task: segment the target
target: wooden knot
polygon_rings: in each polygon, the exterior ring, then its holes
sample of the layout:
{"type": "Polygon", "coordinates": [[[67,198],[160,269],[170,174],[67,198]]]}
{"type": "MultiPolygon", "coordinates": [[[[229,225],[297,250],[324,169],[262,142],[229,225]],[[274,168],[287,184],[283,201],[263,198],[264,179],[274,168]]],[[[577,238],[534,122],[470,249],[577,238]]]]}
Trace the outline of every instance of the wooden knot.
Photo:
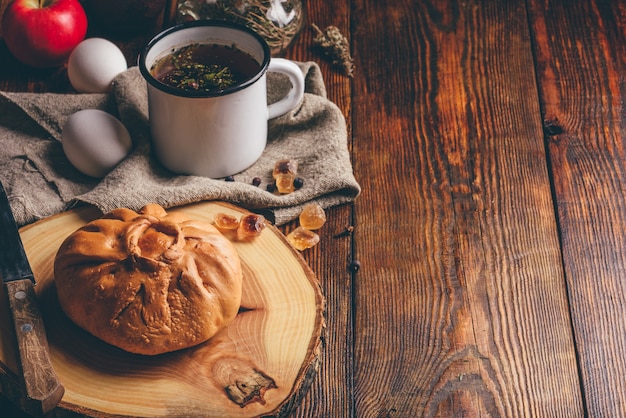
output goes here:
{"type": "Polygon", "coordinates": [[[554,136],[559,135],[565,132],[565,130],[558,120],[555,118],[552,118],[544,120],[543,127],[544,134],[547,136],[554,136]]]}

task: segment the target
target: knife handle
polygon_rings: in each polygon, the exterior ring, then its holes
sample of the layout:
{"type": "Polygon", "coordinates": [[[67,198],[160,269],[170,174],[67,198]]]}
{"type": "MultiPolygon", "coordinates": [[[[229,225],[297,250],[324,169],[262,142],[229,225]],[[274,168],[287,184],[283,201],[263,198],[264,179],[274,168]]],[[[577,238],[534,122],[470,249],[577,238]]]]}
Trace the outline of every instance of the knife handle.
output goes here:
{"type": "Polygon", "coordinates": [[[26,404],[22,406],[29,412],[39,415],[46,414],[57,406],[64,394],[64,388],[58,379],[50,361],[49,350],[43,322],[41,318],[32,282],[29,278],[28,279],[5,282],[8,299],[12,314],[18,345],[19,360],[26,392],[26,404]]]}

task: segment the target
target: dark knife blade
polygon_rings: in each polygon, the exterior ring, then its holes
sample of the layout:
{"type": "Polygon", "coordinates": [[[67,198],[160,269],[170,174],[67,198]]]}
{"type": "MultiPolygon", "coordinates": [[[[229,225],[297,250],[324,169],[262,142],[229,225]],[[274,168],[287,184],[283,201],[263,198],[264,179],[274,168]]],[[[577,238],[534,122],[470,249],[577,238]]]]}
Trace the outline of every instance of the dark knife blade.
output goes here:
{"type": "Polygon", "coordinates": [[[34,289],[35,279],[25,253],[16,223],[12,213],[4,188],[0,182],[0,273],[5,287],[5,291],[12,316],[17,341],[18,355],[24,395],[15,401],[26,411],[36,415],[43,415],[55,408],[63,396],[64,388],[58,379],[50,361],[48,344],[44,325],[40,313],[34,289]]]}

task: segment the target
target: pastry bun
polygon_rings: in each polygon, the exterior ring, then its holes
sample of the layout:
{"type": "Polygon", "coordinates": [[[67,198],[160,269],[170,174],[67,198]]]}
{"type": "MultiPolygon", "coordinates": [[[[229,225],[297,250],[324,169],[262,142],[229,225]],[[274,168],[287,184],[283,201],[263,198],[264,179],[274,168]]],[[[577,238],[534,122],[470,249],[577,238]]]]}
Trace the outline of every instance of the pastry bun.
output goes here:
{"type": "Polygon", "coordinates": [[[116,209],[98,219],[91,221],[73,233],[63,242],[56,255],[54,265],[55,283],[61,308],[74,323],[104,341],[132,353],[154,355],[190,347],[208,340],[236,317],[240,306],[242,287],[242,270],[239,257],[231,242],[210,224],[189,219],[181,213],[168,213],[159,205],[149,204],[137,212],[124,208],[116,209]]]}

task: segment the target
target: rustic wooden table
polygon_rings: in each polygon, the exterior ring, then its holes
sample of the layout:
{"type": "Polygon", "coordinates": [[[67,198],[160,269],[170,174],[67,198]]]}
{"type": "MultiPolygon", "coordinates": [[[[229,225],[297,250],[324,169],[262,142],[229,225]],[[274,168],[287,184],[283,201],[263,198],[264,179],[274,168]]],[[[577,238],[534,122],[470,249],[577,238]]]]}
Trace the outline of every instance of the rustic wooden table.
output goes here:
{"type": "MultiPolygon", "coordinates": [[[[320,62],[330,97],[346,115],[354,172],[364,191],[355,203],[328,210],[329,221],[319,245],[303,254],[319,278],[327,303],[327,331],[324,352],[318,375],[292,415],[296,417],[528,416],[626,416],[626,91],[626,3],[622,0],[466,0],[416,1],[338,0],[330,2],[306,1],[307,25],[286,57],[320,62]],[[349,37],[356,67],[352,80],[330,65],[311,46],[315,33],[310,24],[337,26],[349,37]],[[352,235],[335,236],[349,225],[354,227],[352,235]]],[[[31,71],[17,64],[0,43],[0,90],[70,92],[65,70],[31,71]]],[[[116,39],[131,62],[151,33],[146,32],[116,39]]],[[[6,401],[0,407],[13,411],[6,401]]]]}

